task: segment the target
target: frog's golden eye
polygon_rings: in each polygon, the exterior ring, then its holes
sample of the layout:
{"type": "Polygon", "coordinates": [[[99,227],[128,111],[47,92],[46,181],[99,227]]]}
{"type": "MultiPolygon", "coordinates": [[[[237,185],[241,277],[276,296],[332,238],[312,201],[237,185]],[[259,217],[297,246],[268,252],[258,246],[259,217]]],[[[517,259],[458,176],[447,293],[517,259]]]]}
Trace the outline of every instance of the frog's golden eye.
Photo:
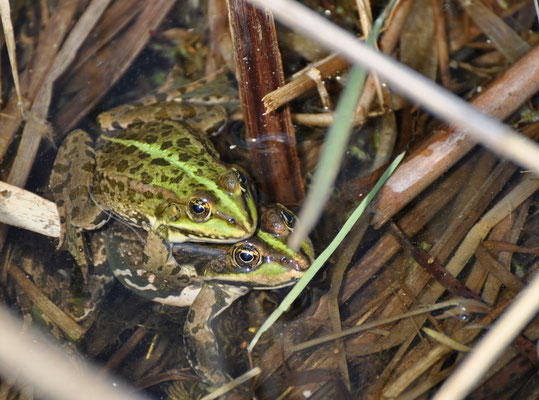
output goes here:
{"type": "Polygon", "coordinates": [[[191,198],[188,204],[188,213],[192,220],[196,222],[205,222],[210,218],[211,214],[211,205],[206,199],[202,198],[191,198]]]}
{"type": "Polygon", "coordinates": [[[233,249],[232,256],[234,262],[238,267],[247,269],[251,270],[257,267],[260,263],[262,258],[260,252],[254,247],[250,245],[244,244],[240,244],[233,249]]]}
{"type": "Polygon", "coordinates": [[[175,221],[179,219],[181,215],[181,210],[180,206],[176,203],[169,203],[166,209],[167,214],[167,218],[171,221],[175,221]]]}
{"type": "Polygon", "coordinates": [[[239,181],[243,192],[245,192],[248,188],[248,181],[245,175],[241,172],[236,169],[234,169],[235,172],[239,181]]]}
{"type": "Polygon", "coordinates": [[[280,210],[280,214],[282,218],[283,219],[290,230],[293,230],[296,220],[295,216],[290,212],[284,208],[280,210]]]}

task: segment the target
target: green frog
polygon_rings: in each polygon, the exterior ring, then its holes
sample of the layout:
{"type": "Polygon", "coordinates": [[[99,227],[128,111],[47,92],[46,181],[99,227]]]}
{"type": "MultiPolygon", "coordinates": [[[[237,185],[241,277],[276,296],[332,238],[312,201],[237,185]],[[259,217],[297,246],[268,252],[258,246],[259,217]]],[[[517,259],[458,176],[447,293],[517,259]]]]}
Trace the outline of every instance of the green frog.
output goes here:
{"type": "Polygon", "coordinates": [[[188,358],[194,370],[207,383],[222,384],[230,379],[220,366],[219,350],[212,326],[213,321],[237,299],[253,289],[257,290],[272,289],[289,286],[302,276],[313,260],[313,248],[309,238],[304,241],[299,252],[295,253],[285,244],[295,220],[294,214],[282,205],[260,205],[260,218],[264,222],[252,237],[233,244],[180,243],[174,246],[173,253],[175,257],[170,257],[165,247],[154,247],[154,251],[162,253],[167,262],[157,268],[149,268],[144,262],[145,232],[122,225],[108,230],[105,246],[108,264],[116,278],[131,290],[151,300],[171,306],[190,307],[184,327],[184,339],[188,358]]]}
{"type": "MultiPolygon", "coordinates": [[[[80,232],[100,228],[112,216],[148,232],[148,242],[179,243],[189,241],[232,243],[252,236],[256,229],[258,216],[252,190],[244,174],[221,161],[207,134],[219,128],[226,119],[226,110],[220,106],[205,106],[169,101],[158,104],[124,105],[102,114],[97,118],[103,130],[96,147],[87,132],[78,129],[70,134],[59,149],[50,178],[50,184],[60,215],[62,231],[59,247],[64,243],[80,265],[89,265],[80,232]]],[[[149,264],[159,265],[162,261],[149,258],[149,264]]]]}

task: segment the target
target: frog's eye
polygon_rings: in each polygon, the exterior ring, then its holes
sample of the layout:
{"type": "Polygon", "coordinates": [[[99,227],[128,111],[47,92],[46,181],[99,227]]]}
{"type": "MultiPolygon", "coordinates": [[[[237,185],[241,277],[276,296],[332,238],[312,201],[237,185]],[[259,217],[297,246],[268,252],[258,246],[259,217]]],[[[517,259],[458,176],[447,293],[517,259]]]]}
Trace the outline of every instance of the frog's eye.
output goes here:
{"type": "Polygon", "coordinates": [[[248,189],[248,181],[245,175],[240,171],[234,168],[234,170],[243,192],[247,191],[248,189]]]}
{"type": "Polygon", "coordinates": [[[280,210],[280,214],[282,218],[283,219],[290,230],[293,230],[296,220],[295,216],[290,212],[284,208],[280,210]]]}
{"type": "Polygon", "coordinates": [[[255,247],[248,245],[243,244],[235,247],[232,253],[232,257],[234,262],[237,266],[241,268],[245,268],[251,270],[255,268],[260,264],[261,260],[261,255],[259,251],[255,247]]]}
{"type": "Polygon", "coordinates": [[[204,222],[208,220],[211,215],[211,208],[210,204],[206,199],[200,198],[191,198],[188,205],[188,213],[191,218],[196,222],[204,222]]]}
{"type": "Polygon", "coordinates": [[[181,211],[180,206],[176,203],[171,203],[167,206],[166,210],[167,214],[167,218],[171,221],[175,221],[179,219],[181,215],[181,211]]]}

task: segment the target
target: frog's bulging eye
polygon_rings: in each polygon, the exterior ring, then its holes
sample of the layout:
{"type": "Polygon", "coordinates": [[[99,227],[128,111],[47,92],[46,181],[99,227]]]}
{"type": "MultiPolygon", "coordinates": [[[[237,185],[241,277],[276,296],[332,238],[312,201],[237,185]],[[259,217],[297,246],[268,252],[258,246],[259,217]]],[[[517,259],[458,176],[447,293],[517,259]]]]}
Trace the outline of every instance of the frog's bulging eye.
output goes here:
{"type": "Polygon", "coordinates": [[[295,226],[296,220],[295,216],[287,210],[283,209],[281,209],[280,212],[280,214],[282,218],[283,219],[290,230],[293,230],[294,226],[295,226]]]}
{"type": "Polygon", "coordinates": [[[247,245],[239,245],[234,248],[232,255],[235,264],[239,267],[248,269],[252,269],[256,267],[260,264],[261,259],[261,255],[259,251],[254,247],[247,245]]]}
{"type": "Polygon", "coordinates": [[[234,169],[243,192],[247,191],[248,187],[248,181],[245,175],[241,172],[236,169],[234,169]]]}
{"type": "Polygon", "coordinates": [[[206,199],[200,198],[193,198],[189,201],[188,208],[188,214],[194,221],[199,222],[204,222],[208,220],[211,215],[211,207],[209,203],[206,199]]]}
{"type": "Polygon", "coordinates": [[[180,206],[176,203],[170,203],[167,207],[166,211],[167,213],[167,218],[171,221],[175,221],[179,219],[181,215],[181,211],[180,206]]]}

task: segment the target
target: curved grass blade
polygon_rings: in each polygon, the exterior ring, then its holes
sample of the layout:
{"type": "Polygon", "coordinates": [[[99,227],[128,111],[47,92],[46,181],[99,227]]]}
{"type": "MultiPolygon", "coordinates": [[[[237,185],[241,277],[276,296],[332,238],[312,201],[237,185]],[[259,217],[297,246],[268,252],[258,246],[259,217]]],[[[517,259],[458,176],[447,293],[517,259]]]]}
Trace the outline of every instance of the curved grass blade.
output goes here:
{"type": "MultiPolygon", "coordinates": [[[[354,65],[351,70],[347,84],[342,93],[337,106],[335,121],[328,131],[316,169],[306,198],[298,218],[298,222],[288,241],[289,248],[297,250],[304,239],[316,224],[328,200],[345,152],[352,126],[358,102],[362,93],[367,74],[365,69],[358,65],[354,65]]],[[[375,21],[366,42],[369,46],[374,47],[384,23],[397,1],[392,0],[375,21]]]]}
{"type": "Polygon", "coordinates": [[[263,333],[268,330],[271,326],[289,307],[330,257],[353,227],[379,190],[404,157],[404,153],[401,153],[391,164],[377,182],[374,187],[347,220],[337,235],[324,251],[317,258],[303,277],[299,280],[274,312],[269,316],[250,343],[247,349],[250,353],[263,333]]]}

